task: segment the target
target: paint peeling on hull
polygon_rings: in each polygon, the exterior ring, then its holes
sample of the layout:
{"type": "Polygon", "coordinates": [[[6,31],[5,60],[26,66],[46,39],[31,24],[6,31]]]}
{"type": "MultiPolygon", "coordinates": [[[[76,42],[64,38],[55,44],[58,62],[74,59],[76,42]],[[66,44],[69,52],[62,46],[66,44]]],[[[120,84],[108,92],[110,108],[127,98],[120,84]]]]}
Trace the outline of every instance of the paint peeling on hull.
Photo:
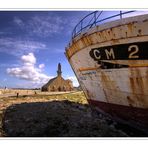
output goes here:
{"type": "Polygon", "coordinates": [[[112,116],[116,116],[134,124],[138,121],[138,125],[148,129],[148,88],[148,49],[147,51],[148,43],[148,28],[147,30],[148,22],[148,15],[143,15],[141,16],[136,16],[131,18],[127,18],[110,23],[106,23],[105,25],[97,26],[85,33],[80,35],[72,40],[71,44],[66,48],[66,55],[70,63],[87,98],[91,104],[97,104],[98,107],[112,116]],[[131,113],[127,114],[128,110],[131,113]]]}

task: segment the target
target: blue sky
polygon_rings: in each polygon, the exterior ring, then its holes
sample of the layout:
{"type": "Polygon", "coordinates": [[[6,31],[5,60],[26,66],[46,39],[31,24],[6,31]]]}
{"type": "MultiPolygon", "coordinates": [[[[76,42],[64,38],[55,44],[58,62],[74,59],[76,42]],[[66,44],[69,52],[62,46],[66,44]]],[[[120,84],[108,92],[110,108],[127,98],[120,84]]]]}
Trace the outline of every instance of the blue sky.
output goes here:
{"type": "MultiPolygon", "coordinates": [[[[86,15],[90,13],[90,11],[0,11],[0,73],[0,87],[17,88],[36,88],[40,87],[44,84],[50,79],[56,76],[57,66],[60,61],[62,68],[62,74],[65,79],[71,79],[75,87],[79,85],[75,76],[64,54],[65,48],[68,44],[71,38],[71,34],[73,29],[78,22],[86,15]]],[[[117,11],[107,11],[106,14],[113,14],[117,13],[117,11]]],[[[102,16],[104,17],[104,13],[102,16]]]]}
{"type": "Polygon", "coordinates": [[[62,66],[62,74],[65,79],[69,79],[73,80],[73,84],[78,87],[78,83],[72,70],[64,54],[65,48],[69,42],[71,37],[71,33],[74,27],[89,11],[0,11],[0,73],[0,87],[14,87],[29,88],[40,87],[45,83],[51,78],[56,76],[57,64],[60,62],[62,66]]]}

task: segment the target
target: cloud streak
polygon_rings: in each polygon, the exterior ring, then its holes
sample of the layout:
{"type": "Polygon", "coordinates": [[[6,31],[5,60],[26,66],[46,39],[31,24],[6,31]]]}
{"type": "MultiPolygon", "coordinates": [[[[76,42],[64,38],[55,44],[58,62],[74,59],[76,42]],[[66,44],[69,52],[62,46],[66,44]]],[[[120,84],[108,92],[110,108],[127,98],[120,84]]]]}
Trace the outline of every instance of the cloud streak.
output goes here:
{"type": "Polygon", "coordinates": [[[40,16],[37,16],[33,17],[28,23],[31,30],[32,28],[32,33],[37,35],[40,36],[45,36],[43,37],[51,36],[53,34],[61,32],[63,29],[62,23],[63,23],[62,19],[59,17],[53,17],[49,16],[45,17],[41,16],[39,17],[40,16]]]}
{"type": "Polygon", "coordinates": [[[38,15],[40,16],[35,15],[37,16],[33,16],[29,18],[29,19],[24,22],[21,18],[17,17],[14,17],[13,21],[14,23],[15,24],[22,29],[24,29],[30,36],[35,35],[41,37],[46,37],[51,36],[56,33],[59,33],[64,30],[63,26],[64,22],[63,18],[62,18],[58,16],[54,17],[49,15],[44,16],[38,15]]]}
{"type": "Polygon", "coordinates": [[[34,52],[40,49],[46,49],[46,45],[40,42],[32,41],[21,40],[13,38],[0,38],[0,52],[4,52],[15,55],[16,56],[20,56],[27,53],[32,52],[34,52]]]}
{"type": "Polygon", "coordinates": [[[13,20],[15,24],[22,28],[24,27],[24,24],[22,20],[18,17],[14,17],[14,18],[13,20]]]}
{"type": "Polygon", "coordinates": [[[39,37],[50,37],[53,35],[62,33],[70,35],[70,34],[75,26],[82,18],[82,16],[84,16],[89,13],[87,12],[81,12],[81,16],[79,12],[69,12],[67,10],[67,14],[65,17],[61,15],[57,14],[53,12],[47,13],[48,12],[43,13],[43,12],[39,14],[38,12],[37,14],[29,17],[25,20],[18,16],[13,18],[13,23],[19,27],[19,28],[24,30],[31,36],[35,35],[39,37]],[[73,14],[75,13],[75,15],[73,14]]]}

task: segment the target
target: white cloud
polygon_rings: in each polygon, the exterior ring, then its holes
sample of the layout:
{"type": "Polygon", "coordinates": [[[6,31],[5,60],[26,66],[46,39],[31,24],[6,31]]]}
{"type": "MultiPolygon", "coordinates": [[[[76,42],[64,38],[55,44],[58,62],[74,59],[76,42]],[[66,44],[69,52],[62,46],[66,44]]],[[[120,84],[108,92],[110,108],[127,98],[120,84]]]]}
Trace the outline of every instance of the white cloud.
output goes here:
{"type": "Polygon", "coordinates": [[[45,64],[39,64],[39,68],[42,69],[45,67],[45,64]]]}
{"type": "MultiPolygon", "coordinates": [[[[52,76],[50,77],[43,73],[41,71],[39,68],[35,67],[36,59],[33,53],[29,53],[28,55],[23,55],[21,58],[22,64],[23,62],[22,66],[13,68],[7,68],[7,73],[10,74],[10,75],[18,78],[23,79],[30,81],[31,81],[32,84],[38,84],[38,87],[40,84],[40,86],[46,83],[47,83],[48,80],[52,78],[52,76]]],[[[39,67],[45,67],[41,63],[39,67]]]]}
{"type": "Polygon", "coordinates": [[[69,79],[73,82],[73,86],[77,87],[78,85],[79,87],[79,83],[76,77],[74,76],[67,76],[67,79],[69,79]]]}
{"type": "Polygon", "coordinates": [[[14,21],[13,19],[14,23],[15,23],[22,28],[23,28],[24,24],[22,20],[18,17],[14,17],[14,21]]]}
{"type": "Polygon", "coordinates": [[[30,66],[28,65],[34,65],[36,63],[36,59],[33,53],[29,53],[28,55],[23,55],[21,58],[22,62],[23,60],[24,65],[30,66]]]}

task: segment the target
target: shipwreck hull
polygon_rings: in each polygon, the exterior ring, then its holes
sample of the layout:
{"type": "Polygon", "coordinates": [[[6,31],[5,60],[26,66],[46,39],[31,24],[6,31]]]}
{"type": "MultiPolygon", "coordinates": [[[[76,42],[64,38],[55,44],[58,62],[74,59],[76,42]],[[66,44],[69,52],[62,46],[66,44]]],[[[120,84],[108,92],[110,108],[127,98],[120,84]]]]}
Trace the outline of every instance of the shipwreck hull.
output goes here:
{"type": "Polygon", "coordinates": [[[72,67],[83,90],[87,98],[89,103],[96,106],[104,112],[111,115],[112,117],[119,118],[134,126],[139,127],[148,131],[148,26],[148,14],[142,15],[126,18],[96,26],[74,37],[69,45],[66,49],[66,55],[72,67]]]}

